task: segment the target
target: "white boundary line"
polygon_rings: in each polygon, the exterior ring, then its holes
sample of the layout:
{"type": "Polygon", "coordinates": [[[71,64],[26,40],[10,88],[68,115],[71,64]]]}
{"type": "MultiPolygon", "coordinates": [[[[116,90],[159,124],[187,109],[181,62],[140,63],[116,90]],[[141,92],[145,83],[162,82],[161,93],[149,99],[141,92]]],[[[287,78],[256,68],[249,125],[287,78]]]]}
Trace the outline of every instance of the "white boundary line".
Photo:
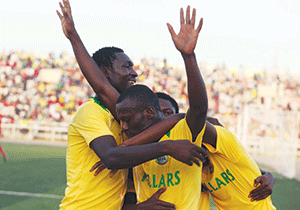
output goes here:
{"type": "Polygon", "coordinates": [[[32,193],[22,192],[6,191],[0,191],[0,194],[10,195],[21,196],[35,197],[50,198],[58,199],[62,199],[65,197],[63,196],[56,195],[46,194],[32,193]]]}

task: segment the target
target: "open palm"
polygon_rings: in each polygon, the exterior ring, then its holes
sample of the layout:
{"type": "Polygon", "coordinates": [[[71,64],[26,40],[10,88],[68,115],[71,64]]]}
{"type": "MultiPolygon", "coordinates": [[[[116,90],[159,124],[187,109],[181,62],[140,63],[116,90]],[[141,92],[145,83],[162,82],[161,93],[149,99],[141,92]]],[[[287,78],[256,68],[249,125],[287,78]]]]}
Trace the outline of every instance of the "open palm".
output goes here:
{"type": "Polygon", "coordinates": [[[172,26],[168,23],[167,24],[168,28],[170,32],[171,36],[176,48],[182,53],[187,54],[189,55],[193,53],[196,46],[197,41],[198,37],[199,34],[203,24],[203,19],[202,17],[197,28],[195,30],[194,27],[195,27],[196,9],[193,9],[192,17],[190,20],[190,6],[188,6],[186,12],[186,19],[184,19],[183,9],[181,7],[180,12],[180,23],[181,25],[180,32],[176,35],[172,26]]]}
{"type": "Polygon", "coordinates": [[[63,31],[66,37],[69,38],[71,33],[74,33],[76,31],[75,28],[73,20],[71,13],[71,8],[68,0],[63,0],[63,6],[61,2],[59,4],[61,8],[62,12],[62,16],[59,11],[56,11],[61,21],[63,31]]]}

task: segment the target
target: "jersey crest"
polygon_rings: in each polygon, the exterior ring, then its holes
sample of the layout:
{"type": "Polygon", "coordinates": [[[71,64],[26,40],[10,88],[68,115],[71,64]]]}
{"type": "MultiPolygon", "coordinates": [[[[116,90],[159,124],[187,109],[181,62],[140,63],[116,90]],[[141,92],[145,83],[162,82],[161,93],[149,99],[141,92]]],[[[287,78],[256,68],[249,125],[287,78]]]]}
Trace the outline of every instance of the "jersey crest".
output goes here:
{"type": "Polygon", "coordinates": [[[167,163],[169,159],[169,156],[167,155],[160,157],[156,159],[156,163],[160,165],[163,165],[167,163]]]}

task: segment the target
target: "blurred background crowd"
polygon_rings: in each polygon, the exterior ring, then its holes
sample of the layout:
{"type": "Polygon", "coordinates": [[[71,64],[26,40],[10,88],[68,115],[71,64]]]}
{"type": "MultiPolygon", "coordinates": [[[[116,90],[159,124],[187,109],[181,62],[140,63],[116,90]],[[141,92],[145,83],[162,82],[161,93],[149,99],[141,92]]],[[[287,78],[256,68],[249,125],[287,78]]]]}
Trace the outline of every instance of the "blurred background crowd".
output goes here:
{"type": "MultiPolygon", "coordinates": [[[[0,114],[2,117],[2,122],[9,122],[13,123],[24,120],[32,121],[36,120],[40,121],[69,122],[72,116],[80,105],[86,101],[89,97],[94,96],[93,91],[81,73],[76,60],[73,55],[68,55],[64,53],[57,55],[50,53],[46,55],[36,55],[26,52],[21,52],[17,51],[8,53],[4,51],[0,54],[0,114]]],[[[296,111],[298,114],[300,110],[300,78],[296,76],[287,73],[283,74],[267,69],[258,74],[245,72],[242,68],[238,71],[233,71],[223,66],[210,67],[200,62],[199,65],[206,84],[209,101],[209,115],[221,118],[220,121],[224,123],[230,128],[230,124],[236,124],[235,120],[222,120],[223,117],[230,116],[234,119],[237,115],[241,113],[246,104],[251,104],[254,106],[261,107],[265,110],[273,110],[277,112],[284,111],[296,111]]],[[[152,58],[143,58],[145,59],[134,60],[135,68],[138,74],[138,83],[144,84],[150,87],[156,92],[164,92],[169,94],[177,100],[180,106],[182,112],[187,110],[188,104],[187,86],[185,73],[183,63],[179,65],[173,65],[164,60],[152,58]]],[[[263,129],[261,135],[265,135],[263,129]]]]}

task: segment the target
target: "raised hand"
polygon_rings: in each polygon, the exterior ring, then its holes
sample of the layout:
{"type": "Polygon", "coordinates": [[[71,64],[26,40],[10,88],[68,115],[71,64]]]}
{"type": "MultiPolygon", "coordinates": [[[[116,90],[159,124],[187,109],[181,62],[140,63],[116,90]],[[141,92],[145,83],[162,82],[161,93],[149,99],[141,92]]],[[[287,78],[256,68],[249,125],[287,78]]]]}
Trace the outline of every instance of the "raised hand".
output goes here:
{"type": "Polygon", "coordinates": [[[155,209],[164,210],[175,210],[175,205],[161,200],[159,200],[159,198],[163,192],[165,192],[167,188],[165,187],[163,188],[161,188],[147,200],[146,201],[141,203],[137,205],[137,209],[142,210],[157,210],[155,209]]]}
{"type": "Polygon", "coordinates": [[[172,26],[168,23],[167,24],[168,28],[170,32],[171,36],[176,48],[182,53],[189,55],[193,53],[196,46],[197,41],[198,37],[199,34],[203,24],[203,19],[202,17],[197,28],[195,30],[194,27],[195,27],[196,9],[194,8],[192,13],[192,17],[190,20],[190,6],[188,6],[186,12],[186,17],[184,20],[184,13],[182,7],[180,10],[180,24],[181,26],[180,31],[177,36],[172,26]]]}
{"type": "Polygon", "coordinates": [[[69,40],[70,38],[70,36],[75,33],[76,33],[76,31],[74,23],[71,12],[71,8],[70,5],[69,0],[63,0],[63,5],[60,1],[59,4],[62,12],[62,16],[58,10],[56,10],[56,11],[61,21],[62,28],[65,35],[69,40]]]}

